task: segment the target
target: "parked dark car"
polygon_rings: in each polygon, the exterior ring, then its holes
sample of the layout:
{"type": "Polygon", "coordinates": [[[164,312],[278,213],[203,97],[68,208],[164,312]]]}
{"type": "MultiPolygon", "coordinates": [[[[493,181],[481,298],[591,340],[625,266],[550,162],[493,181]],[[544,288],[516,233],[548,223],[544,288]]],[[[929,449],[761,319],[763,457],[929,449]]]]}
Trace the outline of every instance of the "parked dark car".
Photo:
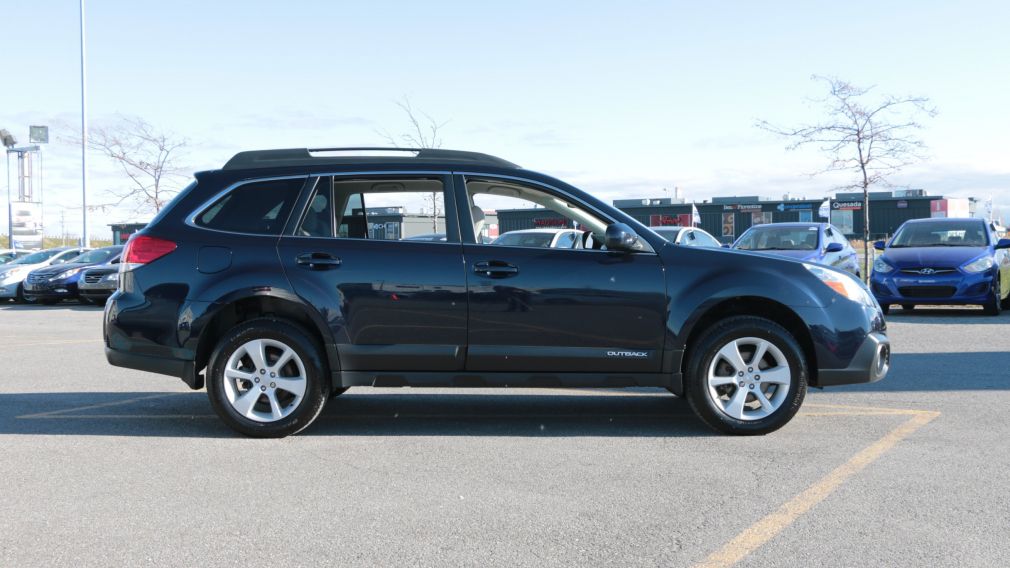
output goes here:
{"type": "MultiPolygon", "coordinates": [[[[394,156],[358,155],[348,149],[239,152],[219,170],[203,172],[128,243],[122,259],[121,285],[105,307],[104,334],[107,358],[112,364],[179,377],[194,390],[206,385],[212,407],[229,426],[246,435],[278,437],[302,431],[319,415],[327,399],[355,386],[542,387],[664,387],[687,400],[707,425],[731,434],[764,434],[785,425],[798,411],[807,388],[876,381],[888,373],[890,353],[883,314],[864,284],[843,271],[783,258],[718,249],[674,246],[624,213],[563,182],[484,154],[444,150],[398,150],[394,156]],[[504,196],[555,212],[585,232],[587,248],[571,249],[482,244],[474,197],[504,196]],[[445,215],[446,243],[378,238],[369,204],[418,210],[434,198],[445,215]]],[[[402,234],[392,226],[381,235],[402,234]]]]}
{"type": "Polygon", "coordinates": [[[857,253],[843,234],[835,227],[829,223],[786,222],[753,226],[745,231],[733,245],[733,249],[773,254],[828,266],[849,272],[860,278],[861,274],[857,253]]]}
{"type": "Polygon", "coordinates": [[[118,287],[118,274],[121,255],[117,254],[106,262],[87,269],[81,273],[77,283],[79,297],[82,303],[103,305],[118,287]]]}
{"type": "Polygon", "coordinates": [[[898,230],[889,242],[877,241],[873,246],[884,253],[875,260],[871,280],[872,291],[886,314],[892,304],[899,304],[905,309],[912,309],[917,305],[982,305],[986,314],[997,315],[1005,308],[1010,308],[1010,250],[1010,239],[998,239],[983,219],[933,218],[907,221],[898,230]]]}
{"type": "Polygon", "coordinates": [[[78,299],[78,282],[81,272],[87,268],[96,265],[105,263],[121,253],[123,247],[118,245],[92,250],[70,259],[66,263],[39,268],[29,273],[23,284],[25,298],[29,301],[37,301],[43,304],[50,305],[66,299],[78,299]]]}

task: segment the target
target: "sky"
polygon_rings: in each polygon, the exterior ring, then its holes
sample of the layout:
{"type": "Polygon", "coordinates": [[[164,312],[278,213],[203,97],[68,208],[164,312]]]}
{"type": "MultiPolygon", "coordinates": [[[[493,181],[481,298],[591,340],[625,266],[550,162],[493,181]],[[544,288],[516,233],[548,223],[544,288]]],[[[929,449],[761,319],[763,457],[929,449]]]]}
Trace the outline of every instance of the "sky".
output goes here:
{"type": "MultiPolygon", "coordinates": [[[[604,199],[663,197],[676,186],[689,201],[729,195],[821,197],[852,180],[841,175],[808,176],[827,164],[815,148],[787,151],[787,141],[754,127],[762,119],[786,126],[821,121],[824,86],[811,75],[834,76],[882,94],[927,96],[939,114],[922,120],[926,159],[891,177],[893,186],[925,189],[932,195],[992,197],[998,208],[1010,214],[1010,113],[1005,112],[1010,85],[1009,3],[1005,2],[635,2],[427,2],[90,0],[86,3],[88,116],[92,125],[110,124],[117,115],[136,116],[189,142],[180,164],[187,172],[218,168],[237,151],[261,148],[383,145],[382,131],[398,134],[409,127],[397,102],[408,98],[413,107],[444,123],[440,133],[445,148],[486,152],[561,178],[604,199]]],[[[44,148],[44,208],[47,234],[71,233],[80,233],[81,151],[68,140],[80,123],[80,48],[78,0],[0,1],[0,33],[7,49],[0,72],[0,125],[26,143],[30,124],[49,124],[52,142],[44,148]]],[[[106,158],[89,153],[88,203],[107,205],[128,182],[106,158]]],[[[125,204],[90,213],[91,236],[109,239],[107,223],[151,217],[125,204]]]]}

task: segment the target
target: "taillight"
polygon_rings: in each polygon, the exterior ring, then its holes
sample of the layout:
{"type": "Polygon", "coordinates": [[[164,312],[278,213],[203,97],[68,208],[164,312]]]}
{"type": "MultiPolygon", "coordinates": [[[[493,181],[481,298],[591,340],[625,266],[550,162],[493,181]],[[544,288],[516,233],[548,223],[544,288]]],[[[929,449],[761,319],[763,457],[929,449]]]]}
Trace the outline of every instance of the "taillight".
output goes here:
{"type": "Polygon", "coordinates": [[[174,251],[177,247],[176,243],[165,239],[141,235],[136,235],[127,242],[120,265],[121,272],[128,271],[140,266],[154,261],[174,251]]]}

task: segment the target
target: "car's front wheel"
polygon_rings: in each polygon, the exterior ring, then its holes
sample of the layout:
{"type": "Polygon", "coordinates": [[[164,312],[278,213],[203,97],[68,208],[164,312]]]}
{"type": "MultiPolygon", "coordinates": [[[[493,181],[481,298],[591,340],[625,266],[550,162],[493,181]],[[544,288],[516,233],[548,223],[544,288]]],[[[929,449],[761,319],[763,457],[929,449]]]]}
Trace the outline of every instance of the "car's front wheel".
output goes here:
{"type": "Polygon", "coordinates": [[[1001,312],[1003,307],[1000,278],[998,273],[997,273],[990,288],[990,295],[987,301],[983,306],[983,310],[986,315],[999,315],[1001,312]]]}
{"type": "Polygon", "coordinates": [[[686,396],[693,409],[707,425],[723,433],[742,435],[766,434],[784,426],[796,414],[804,398],[807,385],[808,369],[802,349],[794,337],[783,327],[767,319],[750,316],[736,316],[724,320],[713,326],[691,347],[685,379],[686,396]]]}
{"type": "Polygon", "coordinates": [[[282,437],[299,432],[310,425],[319,415],[329,395],[329,379],[319,346],[302,328],[287,321],[270,318],[260,318],[240,324],[227,333],[212,353],[208,367],[208,396],[216,412],[227,425],[245,435],[256,437],[282,437]]]}

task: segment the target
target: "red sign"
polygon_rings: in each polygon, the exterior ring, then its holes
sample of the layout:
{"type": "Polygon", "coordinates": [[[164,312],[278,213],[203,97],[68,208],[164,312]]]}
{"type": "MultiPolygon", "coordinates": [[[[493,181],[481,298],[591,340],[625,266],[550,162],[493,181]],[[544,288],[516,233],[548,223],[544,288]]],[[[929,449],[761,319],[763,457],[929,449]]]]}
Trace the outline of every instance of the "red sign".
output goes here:
{"type": "Polygon", "coordinates": [[[691,226],[691,215],[689,214],[668,215],[656,214],[651,214],[649,220],[649,226],[691,226]]]}
{"type": "Polygon", "coordinates": [[[564,228],[568,227],[568,220],[564,218],[534,218],[533,223],[534,227],[541,228],[564,228]]]}

